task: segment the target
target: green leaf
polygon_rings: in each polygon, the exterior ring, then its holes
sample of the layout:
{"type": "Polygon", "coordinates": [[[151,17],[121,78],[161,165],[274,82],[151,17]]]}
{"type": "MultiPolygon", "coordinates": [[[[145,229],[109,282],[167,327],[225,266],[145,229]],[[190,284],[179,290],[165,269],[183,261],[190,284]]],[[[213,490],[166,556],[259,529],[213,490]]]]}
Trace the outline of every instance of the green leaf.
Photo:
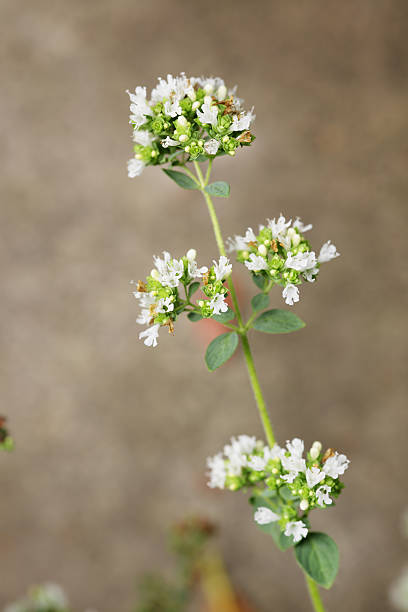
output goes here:
{"type": "Polygon", "coordinates": [[[327,589],[331,587],[337,574],[339,565],[339,552],[335,541],[326,534],[318,532],[310,532],[307,537],[296,545],[294,550],[297,562],[306,573],[317,583],[327,589]]]}
{"type": "Polygon", "coordinates": [[[187,316],[191,322],[196,322],[203,319],[202,315],[199,313],[193,312],[189,312],[187,316]]]}
{"type": "Polygon", "coordinates": [[[217,197],[221,197],[225,198],[229,197],[230,193],[230,185],[223,181],[217,181],[206,186],[205,191],[211,195],[217,197]]]}
{"type": "Polygon", "coordinates": [[[256,312],[262,310],[264,310],[269,304],[269,295],[262,293],[254,296],[251,301],[252,309],[256,312]]]}
{"type": "Polygon", "coordinates": [[[189,287],[188,292],[188,296],[190,299],[192,295],[198,290],[200,286],[200,282],[193,282],[189,287]]]}
{"type": "MultiPolygon", "coordinates": [[[[250,502],[253,506],[255,511],[260,507],[268,507],[275,513],[280,514],[282,510],[281,500],[280,500],[275,491],[266,490],[261,494],[257,494],[250,498],[250,502]]],[[[293,546],[294,545],[293,538],[285,536],[277,521],[266,525],[262,525],[256,524],[259,529],[272,537],[275,543],[280,550],[284,551],[293,546]]]]}
{"type": "Polygon", "coordinates": [[[279,494],[282,499],[287,502],[288,501],[292,501],[300,498],[293,495],[289,488],[285,485],[279,488],[279,494]]]}
{"type": "Polygon", "coordinates": [[[296,315],[289,311],[278,309],[272,309],[263,313],[257,318],[253,324],[253,328],[259,331],[269,333],[289,333],[305,327],[305,323],[296,315]]]}
{"type": "Polygon", "coordinates": [[[261,274],[252,274],[252,279],[255,284],[258,288],[262,290],[265,288],[267,281],[267,279],[261,274]]]}
{"type": "Polygon", "coordinates": [[[194,190],[198,189],[198,185],[187,175],[181,172],[168,169],[163,169],[163,172],[179,185],[182,188],[187,189],[194,190]]]}
{"type": "Polygon", "coordinates": [[[205,359],[207,366],[210,371],[213,371],[225,363],[234,353],[238,345],[238,334],[235,332],[227,332],[215,338],[209,345],[205,355],[205,359]]]}
{"type": "Polygon", "coordinates": [[[212,318],[218,322],[223,323],[225,323],[234,319],[235,317],[235,312],[229,308],[227,308],[229,309],[225,312],[218,315],[213,315],[212,318]]]}

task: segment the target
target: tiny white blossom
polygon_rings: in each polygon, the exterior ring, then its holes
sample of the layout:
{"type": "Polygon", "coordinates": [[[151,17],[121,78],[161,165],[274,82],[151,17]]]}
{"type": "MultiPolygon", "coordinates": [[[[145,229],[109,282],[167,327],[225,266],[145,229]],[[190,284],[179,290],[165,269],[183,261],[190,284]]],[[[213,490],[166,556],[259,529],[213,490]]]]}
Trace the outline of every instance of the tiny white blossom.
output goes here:
{"type": "Polygon", "coordinates": [[[256,254],[252,253],[247,261],[244,262],[246,267],[250,270],[253,271],[267,270],[268,269],[268,265],[264,257],[255,255],[256,254]]]}
{"type": "Polygon", "coordinates": [[[136,322],[142,325],[148,325],[150,322],[152,318],[152,312],[148,309],[142,309],[140,315],[137,317],[136,322]]]}
{"type": "Polygon", "coordinates": [[[212,104],[212,99],[210,98],[205,100],[201,108],[202,109],[197,109],[196,113],[198,118],[203,125],[210,124],[214,127],[217,125],[218,117],[218,107],[212,104]]]}
{"type": "Polygon", "coordinates": [[[293,458],[297,457],[298,458],[302,458],[304,450],[304,441],[298,438],[295,438],[291,441],[287,440],[286,445],[288,450],[293,458]]]}
{"type": "Polygon", "coordinates": [[[271,229],[273,238],[281,238],[281,235],[286,234],[286,229],[290,226],[292,221],[290,219],[287,223],[285,217],[281,214],[277,221],[273,218],[272,220],[268,219],[268,227],[271,229]]]}
{"type": "Polygon", "coordinates": [[[301,539],[306,537],[308,533],[308,529],[303,521],[293,521],[287,523],[284,534],[289,537],[293,536],[294,543],[301,541],[301,539]]]}
{"type": "Polygon", "coordinates": [[[129,120],[129,122],[134,124],[136,128],[137,128],[144,124],[147,119],[146,115],[151,116],[152,112],[148,103],[146,99],[146,88],[138,86],[135,90],[134,94],[127,90],[129,96],[131,101],[130,108],[131,114],[129,120]]]}
{"type": "Polygon", "coordinates": [[[316,491],[316,495],[318,504],[323,507],[324,505],[328,505],[332,504],[332,500],[329,496],[330,491],[331,493],[331,487],[327,485],[321,485],[316,491]]]}
{"type": "Polygon", "coordinates": [[[299,217],[297,217],[295,221],[293,223],[293,227],[298,229],[300,233],[303,233],[308,231],[312,229],[312,224],[304,225],[302,221],[301,221],[299,217]]]}
{"type": "Polygon", "coordinates": [[[159,313],[163,313],[170,312],[174,310],[174,305],[172,299],[172,297],[168,297],[166,298],[162,298],[158,300],[156,308],[156,312],[159,313]]]}
{"type": "Polygon", "coordinates": [[[170,146],[178,146],[179,144],[179,142],[167,136],[164,140],[161,141],[161,143],[162,147],[167,148],[170,146]]]}
{"type": "Polygon", "coordinates": [[[150,146],[154,140],[153,136],[149,131],[145,130],[140,130],[136,128],[135,127],[133,134],[133,140],[134,142],[143,146],[150,146]]]}
{"type": "Polygon", "coordinates": [[[321,248],[318,258],[318,262],[320,263],[324,263],[328,262],[337,257],[340,255],[337,251],[335,245],[331,244],[330,240],[324,244],[321,248]]]}
{"type": "Polygon", "coordinates": [[[321,442],[317,441],[313,442],[312,446],[309,452],[310,452],[310,455],[313,460],[317,459],[317,458],[320,454],[322,449],[322,445],[321,442]]]}
{"type": "Polygon", "coordinates": [[[329,457],[324,464],[323,471],[329,476],[333,478],[337,478],[341,475],[343,475],[345,471],[348,467],[350,462],[344,454],[339,454],[336,452],[334,456],[329,457]]]}
{"type": "Polygon", "coordinates": [[[277,459],[283,459],[281,458],[285,456],[285,450],[281,448],[276,442],[272,448],[270,448],[266,446],[264,448],[264,457],[266,461],[277,459]]]}
{"type": "Polygon", "coordinates": [[[139,160],[135,158],[131,158],[127,163],[128,175],[129,178],[134,178],[140,175],[143,171],[145,167],[145,163],[141,160],[139,160]]]}
{"type": "Polygon", "coordinates": [[[174,288],[179,285],[179,279],[184,275],[184,264],[182,259],[178,260],[172,258],[168,252],[164,251],[163,254],[163,259],[156,256],[153,257],[156,267],[159,273],[159,281],[162,285],[174,288]]]}
{"type": "Polygon", "coordinates": [[[267,463],[265,459],[259,456],[254,455],[250,458],[248,462],[248,467],[249,467],[255,471],[263,471],[265,468],[267,463]]]}
{"type": "Polygon", "coordinates": [[[216,155],[220,145],[219,141],[213,138],[212,138],[204,144],[204,149],[208,155],[216,155]]]}
{"type": "Polygon", "coordinates": [[[216,276],[216,280],[221,281],[225,279],[226,277],[230,275],[232,268],[232,264],[230,264],[229,259],[222,255],[219,259],[218,264],[214,259],[213,261],[214,267],[214,271],[216,276]]]}
{"type": "Polygon", "coordinates": [[[286,285],[282,292],[282,296],[285,300],[285,303],[292,306],[294,303],[299,302],[299,291],[297,287],[293,284],[289,283],[291,284],[286,285]]]}
{"type": "Polygon", "coordinates": [[[139,333],[139,339],[145,338],[144,343],[147,346],[151,346],[156,347],[157,345],[157,339],[159,335],[159,330],[160,324],[156,324],[139,333]]]}
{"type": "Polygon", "coordinates": [[[313,468],[307,468],[306,471],[306,478],[307,484],[309,488],[312,488],[323,480],[326,476],[326,474],[316,467],[311,467],[313,468]]]}
{"type": "Polygon", "coordinates": [[[260,525],[266,525],[279,520],[280,516],[268,508],[266,507],[261,507],[256,510],[254,516],[254,520],[260,525]]]}
{"type": "Polygon", "coordinates": [[[309,252],[299,253],[295,255],[289,252],[285,263],[285,267],[301,272],[315,268],[317,262],[315,253],[313,251],[309,252]]]}
{"type": "Polygon", "coordinates": [[[210,306],[212,309],[213,314],[218,315],[224,312],[228,312],[228,305],[225,300],[225,295],[220,293],[217,293],[210,301],[210,306]]]}
{"type": "Polygon", "coordinates": [[[207,483],[210,488],[217,488],[224,489],[225,485],[226,474],[225,463],[221,453],[219,453],[213,457],[209,457],[207,460],[207,465],[210,470],[208,474],[210,479],[208,483],[207,483]]]}
{"type": "Polygon", "coordinates": [[[230,131],[237,131],[248,130],[252,122],[256,116],[254,113],[254,107],[247,113],[242,113],[238,116],[234,114],[232,123],[230,127],[230,131]]]}

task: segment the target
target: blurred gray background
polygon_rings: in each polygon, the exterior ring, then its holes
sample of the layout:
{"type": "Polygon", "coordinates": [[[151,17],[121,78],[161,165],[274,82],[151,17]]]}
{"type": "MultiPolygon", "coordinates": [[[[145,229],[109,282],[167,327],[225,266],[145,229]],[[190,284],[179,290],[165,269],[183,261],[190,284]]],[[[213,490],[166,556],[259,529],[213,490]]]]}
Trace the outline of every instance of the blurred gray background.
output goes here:
{"type": "MultiPolygon", "coordinates": [[[[2,0],[0,164],[1,182],[1,412],[6,414],[17,444],[16,453],[0,456],[0,605],[16,598],[31,584],[51,579],[65,586],[75,610],[92,606],[102,612],[129,610],[135,599],[135,581],[145,570],[171,567],[164,536],[169,523],[190,513],[201,512],[219,523],[220,544],[232,577],[261,612],[309,610],[302,577],[290,553],[280,554],[253,524],[245,495],[207,490],[204,476],[205,456],[216,453],[231,435],[245,432],[263,436],[241,356],[211,375],[203,363],[205,344],[201,330],[180,319],[174,338],[162,333],[158,350],[147,349],[137,338],[136,307],[128,280],[144,276],[151,269],[151,255],[167,249],[177,256],[194,246],[205,263],[217,254],[205,208],[199,195],[178,189],[159,169],[148,169],[139,179],[127,179],[126,162],[132,153],[126,88],[155,85],[156,77],[180,73],[222,76],[257,112],[255,144],[232,159],[218,160],[214,177],[232,183],[231,199],[216,202],[225,236],[240,232],[282,212],[315,224],[310,237],[316,249],[330,237],[343,255],[325,268],[315,286],[305,287],[295,311],[308,323],[304,331],[281,338],[252,333],[256,362],[279,440],[299,436],[343,450],[353,460],[337,508],[312,514],[314,528],[328,531],[340,545],[341,567],[337,582],[325,599],[330,610],[390,611],[387,592],[390,581],[408,559],[408,542],[401,537],[400,516],[408,504],[406,481],[406,339],[407,285],[406,246],[408,131],[408,4],[405,0],[208,2],[104,0],[82,2],[2,0]]],[[[249,298],[255,289],[244,273],[238,276],[242,295],[249,298]]],[[[275,305],[283,304],[276,290],[275,305]]]]}

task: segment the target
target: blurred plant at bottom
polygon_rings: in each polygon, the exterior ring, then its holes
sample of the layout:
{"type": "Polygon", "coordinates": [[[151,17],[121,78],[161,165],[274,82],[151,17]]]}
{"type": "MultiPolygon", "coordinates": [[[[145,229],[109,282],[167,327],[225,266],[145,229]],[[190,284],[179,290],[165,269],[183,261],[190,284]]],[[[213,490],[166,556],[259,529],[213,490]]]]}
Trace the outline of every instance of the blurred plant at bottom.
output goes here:
{"type": "Polygon", "coordinates": [[[207,612],[255,612],[254,608],[249,605],[235,590],[228,576],[221,556],[212,539],[215,532],[215,526],[205,519],[199,518],[190,518],[172,527],[170,531],[170,548],[174,556],[176,566],[175,575],[170,581],[159,574],[153,574],[147,575],[143,578],[139,588],[140,600],[134,612],[186,612],[198,600],[195,608],[207,612]]]}
{"type": "Polygon", "coordinates": [[[4,610],[4,612],[68,612],[69,609],[67,597],[62,589],[59,585],[52,583],[47,583],[43,585],[32,587],[25,598],[9,605],[4,610]]]}
{"type": "MultiPolygon", "coordinates": [[[[408,566],[405,566],[395,581],[392,583],[389,594],[391,602],[396,609],[402,612],[408,612],[408,566]]],[[[408,510],[406,510],[403,515],[402,520],[402,531],[404,536],[408,538],[408,510]]]]}
{"type": "Polygon", "coordinates": [[[6,417],[0,415],[0,450],[12,451],[14,447],[14,442],[8,431],[6,427],[6,417]]]}

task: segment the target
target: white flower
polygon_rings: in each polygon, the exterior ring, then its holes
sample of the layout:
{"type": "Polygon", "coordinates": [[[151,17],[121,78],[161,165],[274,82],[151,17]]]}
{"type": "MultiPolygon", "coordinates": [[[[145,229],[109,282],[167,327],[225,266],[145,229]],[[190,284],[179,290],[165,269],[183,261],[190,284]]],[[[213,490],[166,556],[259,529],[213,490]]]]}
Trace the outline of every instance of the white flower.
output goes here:
{"type": "Polygon", "coordinates": [[[244,434],[238,436],[238,440],[233,439],[234,443],[238,445],[242,453],[249,454],[251,454],[254,450],[256,446],[257,442],[255,436],[249,436],[244,434]]]}
{"type": "Polygon", "coordinates": [[[304,443],[301,439],[297,438],[295,438],[291,441],[287,440],[286,445],[288,450],[293,458],[302,458],[304,450],[304,443]]]}
{"type": "Polygon", "coordinates": [[[145,338],[144,343],[147,346],[151,346],[156,347],[158,343],[157,344],[157,339],[159,335],[158,331],[159,333],[160,324],[156,324],[139,333],[139,339],[145,338]]]}
{"type": "Polygon", "coordinates": [[[321,485],[316,491],[316,495],[318,504],[323,507],[324,505],[328,505],[332,504],[332,500],[329,496],[330,491],[331,493],[331,487],[327,485],[321,485]]]}
{"type": "Polygon", "coordinates": [[[312,229],[312,224],[306,225],[303,224],[299,217],[297,217],[295,221],[293,223],[293,227],[298,229],[300,233],[303,233],[308,231],[312,229]]]}
{"type": "Polygon", "coordinates": [[[198,268],[198,266],[197,262],[193,260],[188,262],[188,272],[190,277],[193,278],[201,278],[204,274],[208,272],[208,268],[204,266],[200,268],[198,268]]]}
{"type": "Polygon", "coordinates": [[[163,313],[170,312],[174,310],[174,305],[172,299],[172,297],[168,297],[166,298],[162,298],[158,300],[156,308],[156,312],[159,313],[163,313]]]}
{"type": "Polygon", "coordinates": [[[266,461],[277,459],[283,459],[281,458],[285,456],[285,450],[281,448],[276,442],[272,448],[270,448],[266,446],[264,448],[264,457],[266,461]]]}
{"type": "Polygon", "coordinates": [[[307,282],[311,282],[311,283],[315,282],[315,277],[319,272],[319,268],[315,267],[311,269],[304,272],[303,271],[303,276],[307,282]]]}
{"type": "Polygon", "coordinates": [[[283,290],[282,292],[282,296],[285,300],[285,303],[292,306],[295,302],[299,302],[299,291],[297,287],[293,284],[289,283],[283,290]]]}
{"type": "Polygon", "coordinates": [[[135,158],[131,158],[127,163],[128,173],[128,177],[130,178],[134,178],[138,176],[143,172],[145,165],[145,163],[141,160],[139,160],[135,158]]]}
{"type": "Polygon", "coordinates": [[[217,125],[218,119],[218,107],[212,103],[212,99],[206,97],[201,109],[197,109],[196,113],[198,118],[203,125],[210,124],[214,127],[217,125]]]}
{"type": "Polygon", "coordinates": [[[303,521],[293,521],[287,523],[284,534],[289,537],[293,536],[294,543],[298,543],[301,539],[306,537],[308,533],[308,529],[303,521]]]}
{"type": "Polygon", "coordinates": [[[290,226],[292,221],[290,219],[287,223],[285,217],[281,214],[277,221],[273,218],[272,220],[268,219],[268,227],[271,229],[273,238],[281,238],[282,234],[286,234],[286,229],[290,226]]]}
{"type": "Polygon", "coordinates": [[[340,255],[337,251],[335,245],[331,244],[330,240],[324,244],[321,248],[318,258],[318,262],[320,263],[324,263],[328,262],[337,257],[340,255]]]}
{"type": "Polygon", "coordinates": [[[256,242],[256,237],[253,230],[249,227],[246,232],[244,238],[245,243],[248,244],[252,242],[256,242]]]}
{"type": "MultiPolygon", "coordinates": [[[[204,90],[207,95],[210,95],[221,88],[226,87],[223,79],[219,77],[202,77],[195,80],[198,84],[204,90]]],[[[222,96],[221,100],[222,99],[226,96],[222,96]]]]}
{"type": "Polygon", "coordinates": [[[293,269],[297,271],[302,272],[312,269],[316,266],[317,262],[315,253],[313,251],[309,252],[299,253],[295,255],[289,252],[285,263],[285,267],[293,269]]]}
{"type": "Polygon", "coordinates": [[[324,464],[323,471],[329,476],[333,478],[337,478],[341,475],[343,475],[345,471],[348,467],[350,462],[344,454],[340,454],[340,455],[336,452],[333,456],[329,457],[324,464]]]}
{"type": "Polygon", "coordinates": [[[268,508],[266,507],[261,507],[256,510],[254,516],[254,520],[260,525],[266,525],[279,520],[280,516],[268,508]]]}
{"type": "Polygon", "coordinates": [[[137,317],[136,322],[142,325],[148,325],[150,322],[152,318],[152,312],[148,309],[142,309],[140,315],[137,317]]]}
{"type": "Polygon", "coordinates": [[[184,275],[184,264],[182,259],[178,260],[172,258],[168,252],[164,251],[163,254],[163,259],[156,256],[153,257],[155,264],[159,274],[159,281],[162,285],[174,288],[179,285],[179,279],[184,275]]]}
{"type": "Polygon", "coordinates": [[[179,103],[187,94],[191,99],[195,99],[194,88],[193,90],[194,79],[188,79],[183,72],[179,76],[173,77],[171,74],[167,75],[167,80],[159,78],[159,83],[152,91],[151,103],[154,105],[158,102],[164,103],[164,110],[165,114],[171,117],[175,117],[182,114],[182,109],[179,103]]]}
{"type": "Polygon", "coordinates": [[[264,257],[255,255],[256,254],[252,253],[247,261],[244,262],[246,267],[250,270],[253,271],[267,270],[268,269],[268,265],[264,257]]]}
{"type": "Polygon", "coordinates": [[[326,476],[326,474],[316,467],[311,467],[313,468],[307,468],[306,471],[306,478],[307,484],[309,488],[312,488],[323,480],[326,476]]]}
{"type": "Polygon", "coordinates": [[[136,299],[140,300],[140,307],[143,308],[147,308],[149,307],[156,302],[156,298],[151,293],[134,291],[133,294],[136,299]]]}
{"type": "Polygon", "coordinates": [[[256,116],[254,113],[254,107],[247,113],[242,113],[238,116],[234,114],[232,123],[230,127],[230,131],[239,131],[248,130],[252,122],[256,116]]]}
{"type": "Polygon", "coordinates": [[[204,144],[204,149],[208,155],[216,155],[220,145],[219,141],[213,138],[212,138],[204,144]]]}
{"type": "Polygon", "coordinates": [[[213,261],[214,267],[214,271],[216,276],[216,280],[221,281],[225,279],[226,277],[230,275],[232,268],[232,264],[230,264],[229,259],[222,255],[219,259],[218,264],[214,259],[213,261]]]}
{"type": "Polygon", "coordinates": [[[255,471],[263,471],[265,468],[267,463],[265,459],[259,456],[254,455],[250,458],[248,462],[248,467],[249,467],[255,471]]]}
{"type": "Polygon", "coordinates": [[[225,295],[220,293],[217,293],[210,301],[210,306],[212,309],[212,314],[219,315],[220,313],[227,312],[228,310],[228,305],[225,300],[225,295]]]}
{"type": "Polygon", "coordinates": [[[210,479],[208,483],[207,483],[210,488],[217,488],[224,489],[225,485],[226,474],[225,463],[221,453],[219,453],[213,457],[209,457],[207,460],[207,465],[210,470],[208,474],[210,479]]]}
{"type": "Polygon", "coordinates": [[[154,140],[153,136],[149,131],[145,130],[140,130],[136,127],[133,132],[133,140],[134,142],[143,146],[150,146],[154,140]]]}
{"type": "Polygon", "coordinates": [[[177,141],[173,139],[172,139],[168,136],[163,140],[161,142],[162,147],[166,148],[170,146],[179,146],[180,143],[177,141]]]}
{"type": "Polygon", "coordinates": [[[127,90],[129,96],[131,101],[130,108],[131,114],[128,122],[135,124],[136,129],[146,122],[147,118],[146,115],[152,116],[152,112],[148,103],[146,99],[146,88],[138,86],[135,90],[134,94],[127,90]]]}

